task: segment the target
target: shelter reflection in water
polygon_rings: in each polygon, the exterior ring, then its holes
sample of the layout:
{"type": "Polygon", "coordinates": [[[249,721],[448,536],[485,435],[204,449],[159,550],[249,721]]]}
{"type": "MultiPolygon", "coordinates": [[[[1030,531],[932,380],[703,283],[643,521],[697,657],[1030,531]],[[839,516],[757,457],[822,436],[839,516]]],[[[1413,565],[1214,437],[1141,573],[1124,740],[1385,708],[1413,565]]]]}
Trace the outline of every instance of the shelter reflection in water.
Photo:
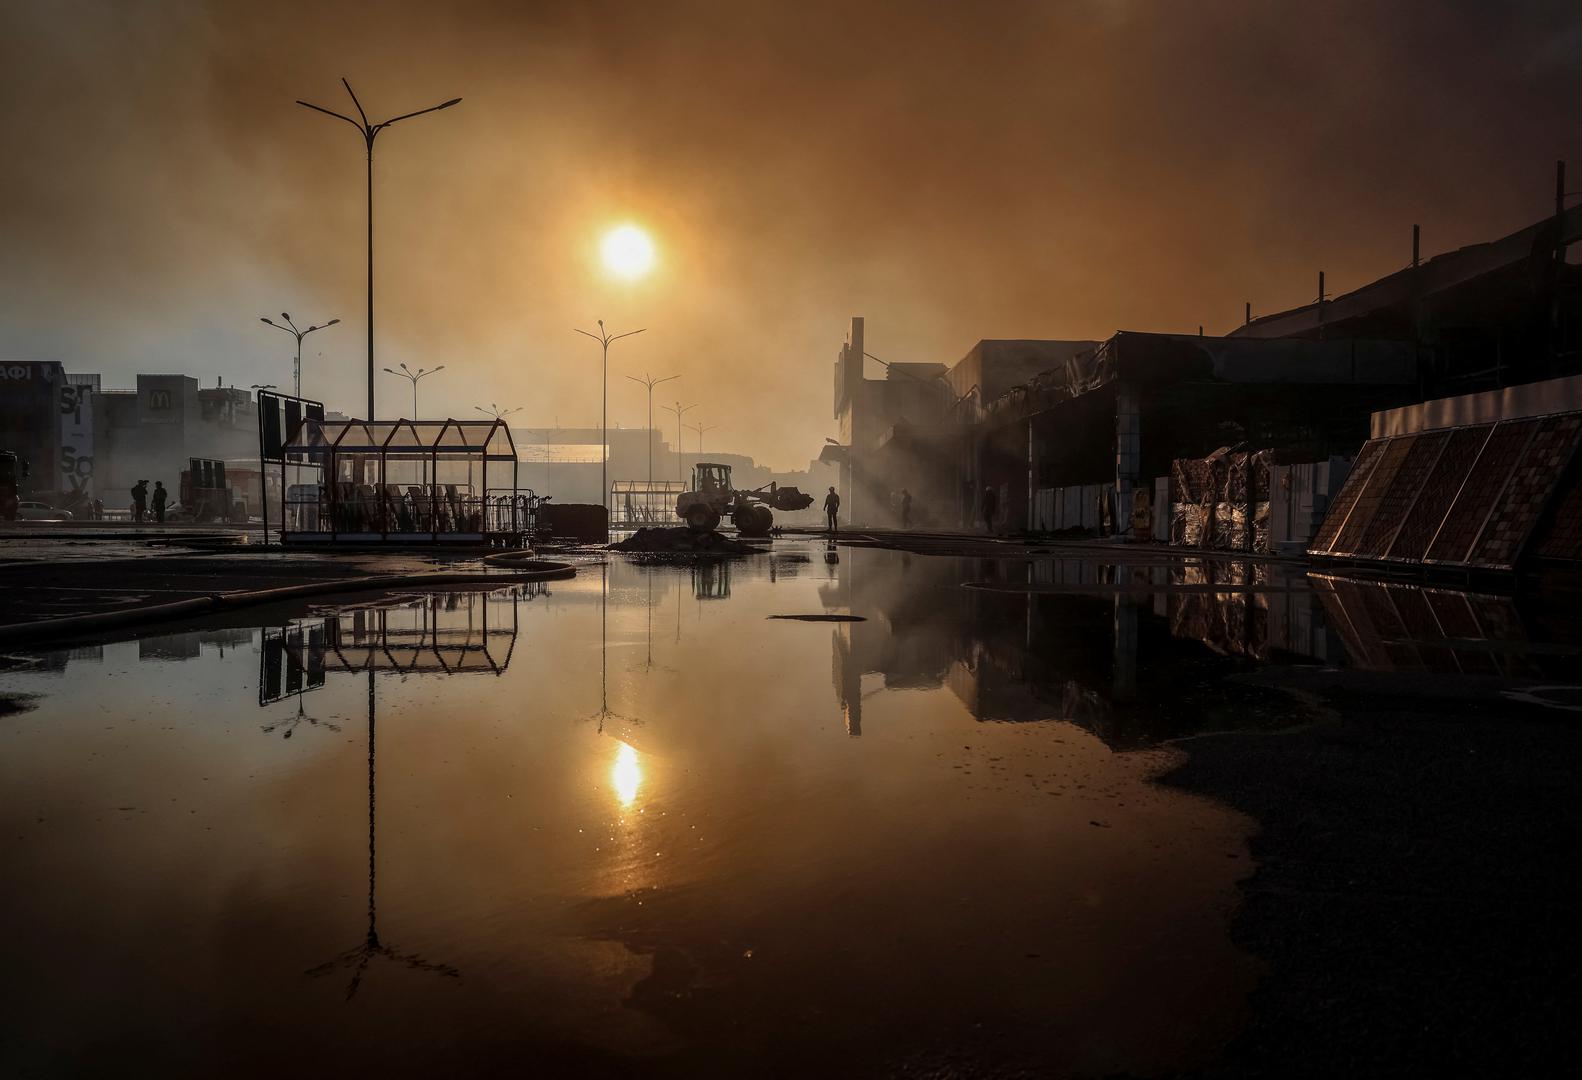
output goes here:
{"type": "Polygon", "coordinates": [[[260,656],[259,703],[263,705],[324,685],[326,670],[456,674],[477,672],[499,675],[508,667],[519,631],[518,601],[539,594],[542,582],[488,592],[437,592],[296,620],[286,626],[263,628],[260,656]]]}
{"type": "Polygon", "coordinates": [[[547,593],[547,585],[534,583],[488,591],[446,591],[378,601],[261,630],[259,704],[263,708],[295,695],[299,701],[297,715],[265,725],[266,734],[284,727],[287,738],[301,722],[320,723],[305,713],[301,695],[324,687],[331,673],[366,676],[367,816],[367,928],[360,942],[305,972],[314,978],[344,972],[348,979],[345,998],[355,997],[373,960],[382,959],[410,969],[458,979],[457,967],[392,947],[378,932],[376,893],[377,675],[415,673],[436,675],[503,674],[509,665],[519,628],[519,603],[547,593]]]}

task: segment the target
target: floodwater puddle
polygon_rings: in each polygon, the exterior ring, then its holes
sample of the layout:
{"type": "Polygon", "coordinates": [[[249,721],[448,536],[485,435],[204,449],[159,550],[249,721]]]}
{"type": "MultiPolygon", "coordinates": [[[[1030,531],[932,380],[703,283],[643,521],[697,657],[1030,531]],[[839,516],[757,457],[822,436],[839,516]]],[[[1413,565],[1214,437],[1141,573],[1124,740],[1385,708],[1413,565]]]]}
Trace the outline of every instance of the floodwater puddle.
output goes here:
{"type": "Polygon", "coordinates": [[[1296,644],[1348,649],[1359,632],[1335,629],[1320,590],[1259,591],[1243,612],[1208,589],[1155,596],[962,587],[963,582],[1028,580],[1016,565],[780,541],[764,556],[686,566],[611,561],[554,583],[354,600],[15,659],[0,674],[0,698],[28,705],[0,716],[7,966],[0,1072],[95,1073],[130,1059],[164,1074],[536,1066],[554,1071],[869,1074],[957,1062],[1058,1072],[1147,1074],[1202,1065],[1237,1031],[1260,966],[1227,936],[1254,823],[1226,808],[1152,782],[1180,753],[1160,744],[1193,731],[1289,724],[1294,703],[1274,691],[1225,688],[1222,676],[1281,653],[1336,663],[1296,644]],[[765,623],[787,612],[861,617],[861,621],[765,623]],[[1306,616],[1275,617],[1273,599],[1306,602],[1306,616]]]}

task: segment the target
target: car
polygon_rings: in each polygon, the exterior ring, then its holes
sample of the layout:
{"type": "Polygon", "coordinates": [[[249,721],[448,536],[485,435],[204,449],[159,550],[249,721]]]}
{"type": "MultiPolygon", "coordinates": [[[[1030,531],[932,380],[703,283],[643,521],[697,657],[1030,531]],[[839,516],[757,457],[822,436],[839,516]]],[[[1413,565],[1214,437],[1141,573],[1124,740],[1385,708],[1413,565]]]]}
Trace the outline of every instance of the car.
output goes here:
{"type": "Polygon", "coordinates": [[[70,511],[56,508],[45,503],[34,501],[23,501],[18,504],[17,519],[22,520],[63,521],[73,520],[74,516],[70,511]]]}

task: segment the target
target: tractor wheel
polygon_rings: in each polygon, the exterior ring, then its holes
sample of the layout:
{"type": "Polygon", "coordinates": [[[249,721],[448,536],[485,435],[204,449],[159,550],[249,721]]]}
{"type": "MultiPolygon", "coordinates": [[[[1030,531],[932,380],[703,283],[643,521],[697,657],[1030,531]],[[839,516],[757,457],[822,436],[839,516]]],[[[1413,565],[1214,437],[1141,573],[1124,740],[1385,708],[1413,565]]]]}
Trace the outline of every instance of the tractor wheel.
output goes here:
{"type": "Polygon", "coordinates": [[[772,512],[766,506],[756,505],[744,509],[736,518],[738,530],[741,535],[749,537],[766,537],[773,520],[772,512]]]}
{"type": "Polygon", "coordinates": [[[712,531],[718,522],[718,515],[714,514],[705,504],[698,503],[688,509],[685,518],[688,528],[695,533],[704,533],[712,531]]]}
{"type": "Polygon", "coordinates": [[[716,531],[721,521],[721,515],[711,510],[708,513],[705,532],[712,532],[716,531]]]}

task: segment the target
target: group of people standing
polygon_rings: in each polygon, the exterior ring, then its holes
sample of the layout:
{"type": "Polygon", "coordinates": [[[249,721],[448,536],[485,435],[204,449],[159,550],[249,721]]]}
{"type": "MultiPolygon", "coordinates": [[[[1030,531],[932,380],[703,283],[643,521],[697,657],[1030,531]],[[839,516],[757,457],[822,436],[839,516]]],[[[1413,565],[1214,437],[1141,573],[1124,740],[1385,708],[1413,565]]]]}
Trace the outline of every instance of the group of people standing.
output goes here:
{"type": "Polygon", "coordinates": [[[134,523],[142,523],[146,521],[151,501],[154,522],[164,524],[168,492],[161,481],[157,481],[151,494],[146,480],[140,480],[131,489],[132,510],[134,523]]]}

